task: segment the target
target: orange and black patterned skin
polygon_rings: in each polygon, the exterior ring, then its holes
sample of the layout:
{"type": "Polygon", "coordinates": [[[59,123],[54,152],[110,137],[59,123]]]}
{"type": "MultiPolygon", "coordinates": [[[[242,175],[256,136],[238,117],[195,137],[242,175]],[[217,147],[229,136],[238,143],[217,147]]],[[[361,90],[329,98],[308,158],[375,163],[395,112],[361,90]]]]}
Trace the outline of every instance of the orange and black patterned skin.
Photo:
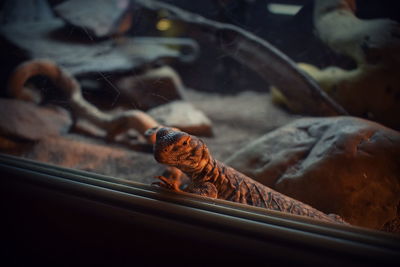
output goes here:
{"type": "MultiPolygon", "coordinates": [[[[183,191],[197,194],[214,198],[222,199],[293,214],[305,216],[325,221],[332,222],[345,223],[338,215],[328,215],[308,205],[280,193],[254,180],[214,159],[210,154],[208,148],[202,140],[186,133],[169,128],[159,128],[156,133],[156,142],[154,146],[154,153],[155,159],[159,162],[179,169],[187,175],[192,181],[183,191]]],[[[173,185],[174,181],[165,177],[159,176],[163,183],[158,183],[170,189],[173,188],[177,191],[179,186],[173,185]]]]}

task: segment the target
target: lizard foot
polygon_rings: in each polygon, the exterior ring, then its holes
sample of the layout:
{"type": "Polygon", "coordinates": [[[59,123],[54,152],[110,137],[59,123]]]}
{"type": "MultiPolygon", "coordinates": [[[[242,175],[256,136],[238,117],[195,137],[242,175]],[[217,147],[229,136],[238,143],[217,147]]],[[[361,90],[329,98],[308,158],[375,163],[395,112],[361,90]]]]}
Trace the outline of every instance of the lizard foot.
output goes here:
{"type": "Polygon", "coordinates": [[[163,176],[159,176],[155,177],[162,181],[154,182],[151,184],[154,185],[159,186],[159,187],[168,189],[173,190],[178,192],[182,192],[182,190],[178,187],[180,187],[180,183],[176,179],[170,178],[163,176]]]}

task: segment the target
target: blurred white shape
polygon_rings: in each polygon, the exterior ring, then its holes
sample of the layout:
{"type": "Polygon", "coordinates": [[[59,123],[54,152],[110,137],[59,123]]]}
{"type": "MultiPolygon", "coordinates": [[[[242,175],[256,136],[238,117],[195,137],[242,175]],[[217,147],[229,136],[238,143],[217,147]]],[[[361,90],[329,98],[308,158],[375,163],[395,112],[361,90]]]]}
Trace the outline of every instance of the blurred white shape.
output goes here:
{"type": "Polygon", "coordinates": [[[292,16],[298,13],[302,6],[298,5],[289,4],[285,4],[269,3],[267,6],[268,11],[274,14],[283,15],[292,15],[292,16]]]}

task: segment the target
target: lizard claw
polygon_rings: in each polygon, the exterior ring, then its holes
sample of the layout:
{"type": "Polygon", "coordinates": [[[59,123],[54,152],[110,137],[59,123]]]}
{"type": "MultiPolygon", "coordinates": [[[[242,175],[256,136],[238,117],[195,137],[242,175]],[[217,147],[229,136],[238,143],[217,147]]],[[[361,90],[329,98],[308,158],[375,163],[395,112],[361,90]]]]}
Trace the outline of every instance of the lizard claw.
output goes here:
{"type": "Polygon", "coordinates": [[[162,181],[154,182],[151,184],[154,185],[159,186],[159,187],[168,189],[176,191],[181,191],[181,189],[179,189],[179,183],[177,183],[177,181],[173,179],[165,177],[166,176],[159,176],[155,177],[162,181]]]}
{"type": "Polygon", "coordinates": [[[161,182],[152,182],[151,185],[154,186],[165,188],[167,188],[167,185],[165,183],[161,182]]]}

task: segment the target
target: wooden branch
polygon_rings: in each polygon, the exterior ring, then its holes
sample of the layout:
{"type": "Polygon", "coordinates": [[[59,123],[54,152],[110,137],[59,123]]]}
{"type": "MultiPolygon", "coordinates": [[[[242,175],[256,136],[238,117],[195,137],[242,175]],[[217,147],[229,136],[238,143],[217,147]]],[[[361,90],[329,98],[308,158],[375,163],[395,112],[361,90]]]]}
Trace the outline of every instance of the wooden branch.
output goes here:
{"type": "Polygon", "coordinates": [[[24,86],[28,79],[37,75],[42,75],[46,76],[52,80],[56,86],[63,90],[67,97],[70,107],[76,118],[84,118],[107,132],[107,139],[113,140],[115,136],[132,128],[136,130],[142,135],[149,129],[160,125],[150,115],[138,110],[133,110],[125,111],[115,114],[110,114],[103,112],[85,100],[82,95],[80,86],[76,79],[65,70],[52,61],[42,59],[29,61],[22,64],[17,67],[10,77],[8,85],[8,90],[9,94],[18,99],[39,103],[41,99],[40,95],[29,89],[24,86]]]}
{"type": "Polygon", "coordinates": [[[269,83],[279,88],[284,95],[289,101],[292,109],[299,112],[314,115],[344,115],[348,113],[324,92],[320,88],[313,79],[308,76],[301,71],[292,60],[266,41],[247,31],[233,25],[210,20],[196,14],[185,11],[172,5],[160,2],[148,0],[138,0],[134,3],[152,12],[157,12],[163,10],[168,12],[168,18],[180,21],[188,25],[193,29],[198,29],[197,35],[210,39],[225,52],[238,61],[256,72],[269,83]]]}

